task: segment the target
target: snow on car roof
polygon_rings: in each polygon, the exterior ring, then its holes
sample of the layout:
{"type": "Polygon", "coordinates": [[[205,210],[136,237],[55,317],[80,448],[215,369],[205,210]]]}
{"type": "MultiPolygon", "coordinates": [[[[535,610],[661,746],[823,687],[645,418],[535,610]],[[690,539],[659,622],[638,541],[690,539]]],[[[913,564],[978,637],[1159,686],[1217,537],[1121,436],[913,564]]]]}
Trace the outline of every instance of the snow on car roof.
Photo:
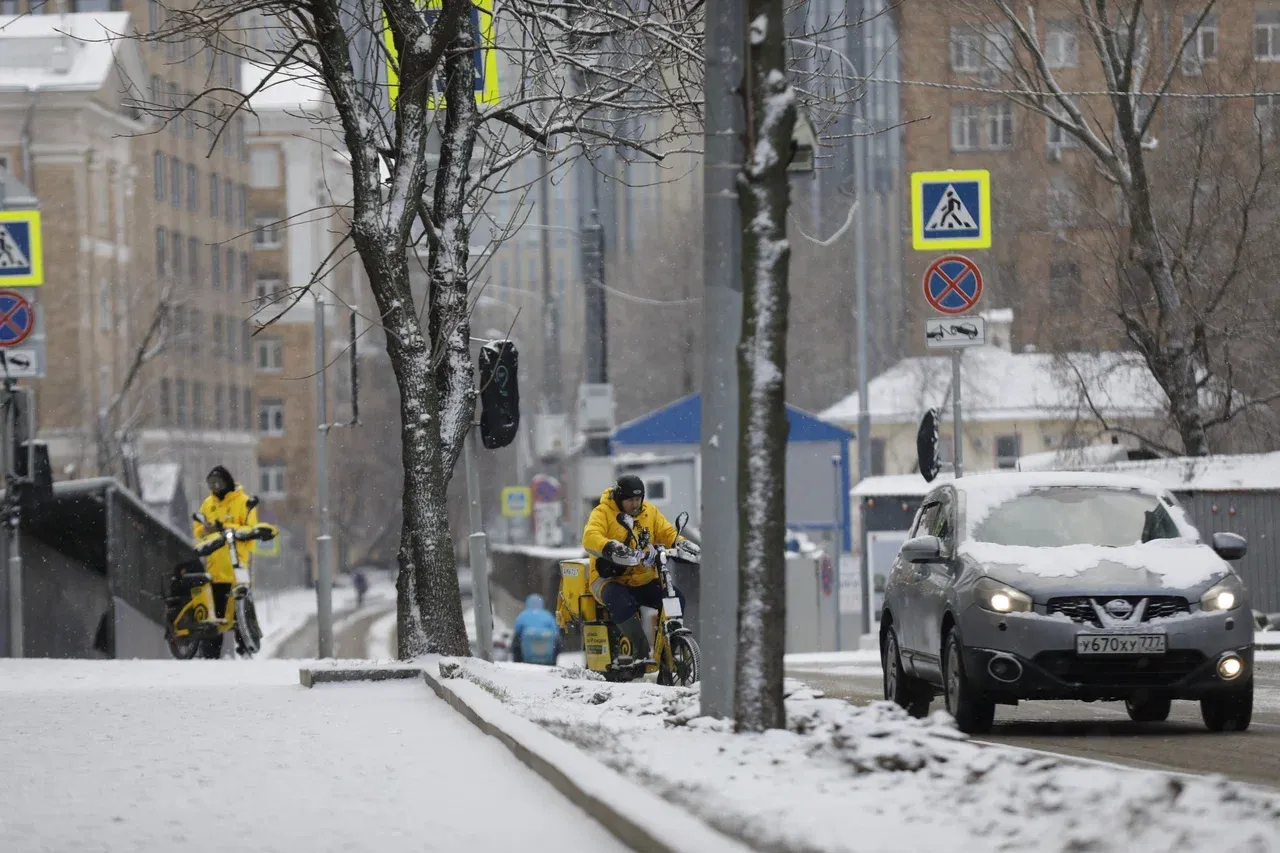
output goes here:
{"type": "Polygon", "coordinates": [[[980,491],[996,490],[1006,492],[1011,490],[1021,492],[1041,488],[1064,487],[1094,487],[1120,489],[1134,489],[1157,495],[1166,493],[1167,489],[1157,481],[1142,477],[1121,474],[1090,472],[993,472],[967,475],[950,483],[968,495],[980,491]]]}

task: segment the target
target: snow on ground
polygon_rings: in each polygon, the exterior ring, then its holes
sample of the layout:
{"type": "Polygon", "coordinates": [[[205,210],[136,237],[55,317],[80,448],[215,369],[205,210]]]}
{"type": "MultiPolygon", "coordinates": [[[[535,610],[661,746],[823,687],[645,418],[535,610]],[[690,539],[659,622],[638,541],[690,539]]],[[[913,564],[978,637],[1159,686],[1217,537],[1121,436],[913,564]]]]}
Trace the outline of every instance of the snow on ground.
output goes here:
{"type": "Polygon", "coordinates": [[[1008,850],[1067,851],[1263,853],[1280,850],[1280,796],[1218,778],[1192,779],[1157,772],[1075,762],[1059,757],[969,742],[944,711],[918,721],[890,702],[857,708],[788,680],[788,729],[735,736],[728,722],[698,717],[698,690],[642,684],[614,685],[580,669],[555,671],[466,660],[441,663],[502,699],[509,708],[596,755],[600,760],[761,851],[982,853],[1008,850]]]}
{"type": "Polygon", "coordinates": [[[292,853],[302,850],[365,853],[489,851],[551,849],[573,853],[610,853],[626,849],[508,752],[445,704],[421,680],[327,685],[308,690],[298,684],[298,663],[278,661],[79,661],[2,659],[0,667],[0,752],[9,784],[0,785],[0,849],[6,853],[158,853],[162,851],[292,853]],[[534,836],[549,839],[546,847],[530,842],[534,836]]]}
{"type": "MultiPolygon", "coordinates": [[[[315,619],[317,611],[316,593],[313,587],[283,590],[255,590],[253,594],[263,636],[260,658],[276,657],[287,640],[315,619]]],[[[335,615],[335,631],[340,630],[342,615],[353,616],[367,613],[370,608],[384,607],[388,601],[394,602],[396,594],[393,576],[388,573],[371,573],[362,611],[355,611],[357,595],[351,586],[335,587],[332,592],[332,608],[335,615]]]]}
{"type": "Polygon", "coordinates": [[[395,633],[397,622],[397,612],[393,609],[371,625],[368,632],[366,646],[370,658],[376,660],[395,660],[397,656],[395,633]]]}

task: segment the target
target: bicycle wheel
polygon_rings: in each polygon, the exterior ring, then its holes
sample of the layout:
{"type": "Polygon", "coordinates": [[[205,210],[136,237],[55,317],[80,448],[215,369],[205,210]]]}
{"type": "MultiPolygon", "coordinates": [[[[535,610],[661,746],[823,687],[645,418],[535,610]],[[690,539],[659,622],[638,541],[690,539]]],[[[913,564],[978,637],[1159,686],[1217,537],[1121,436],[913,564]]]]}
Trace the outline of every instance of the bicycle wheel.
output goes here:
{"type": "Polygon", "coordinates": [[[168,639],[168,644],[171,654],[175,659],[182,660],[189,660],[195,657],[201,646],[201,641],[191,636],[168,639]]]}
{"type": "Polygon", "coordinates": [[[681,635],[668,638],[672,665],[669,669],[666,662],[667,655],[663,655],[663,661],[660,666],[658,680],[660,684],[685,687],[693,686],[700,678],[700,649],[691,635],[681,635]]]}
{"type": "Polygon", "coordinates": [[[246,605],[247,598],[237,599],[235,606],[235,628],[238,644],[237,650],[247,657],[251,657],[260,650],[260,631],[255,631],[256,620],[252,615],[251,607],[246,605]]]}

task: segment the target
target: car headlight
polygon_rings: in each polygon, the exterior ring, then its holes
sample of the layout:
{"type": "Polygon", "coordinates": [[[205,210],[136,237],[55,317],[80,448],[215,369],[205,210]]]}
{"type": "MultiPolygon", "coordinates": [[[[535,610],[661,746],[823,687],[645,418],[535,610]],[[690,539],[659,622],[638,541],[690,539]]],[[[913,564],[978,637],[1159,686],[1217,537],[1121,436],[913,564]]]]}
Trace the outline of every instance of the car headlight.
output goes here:
{"type": "Polygon", "coordinates": [[[1234,575],[1230,575],[1211,587],[1201,596],[1200,603],[1202,610],[1209,611],[1229,611],[1241,606],[1244,596],[1243,583],[1234,575]]]}
{"type": "Polygon", "coordinates": [[[983,578],[976,585],[977,600],[981,607],[995,613],[1030,612],[1032,608],[1032,598],[1024,592],[989,578],[983,578]]]}

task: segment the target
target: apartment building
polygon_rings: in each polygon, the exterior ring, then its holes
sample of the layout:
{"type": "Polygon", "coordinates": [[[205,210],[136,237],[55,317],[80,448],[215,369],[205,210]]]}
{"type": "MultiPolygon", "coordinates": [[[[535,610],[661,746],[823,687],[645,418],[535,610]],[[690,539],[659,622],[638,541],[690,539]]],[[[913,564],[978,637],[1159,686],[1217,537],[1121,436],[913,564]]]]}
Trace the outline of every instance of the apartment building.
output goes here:
{"type": "MultiPolygon", "coordinates": [[[[325,314],[328,423],[349,422],[351,394],[347,354],[352,344],[348,323],[352,310],[359,316],[359,336],[376,316],[358,258],[332,252],[348,231],[338,208],[350,204],[350,170],[330,122],[334,110],[321,86],[286,69],[276,75],[252,98],[247,140],[250,164],[248,206],[252,237],[252,294],[254,423],[258,441],[255,489],[263,501],[260,515],[290,531],[294,544],[313,558],[318,530],[317,485],[316,306],[311,290],[319,289],[328,304],[325,314]]],[[[241,74],[255,88],[267,70],[262,66],[244,62],[241,74]]],[[[376,363],[378,342],[371,336],[361,340],[359,353],[376,363]]],[[[336,452],[329,468],[334,494],[338,493],[340,467],[336,452]]],[[[341,514],[337,497],[332,505],[335,525],[341,514]]],[[[382,472],[368,470],[367,477],[376,479],[382,472]]]]}
{"type": "MultiPolygon", "coordinates": [[[[1013,41],[1011,27],[989,3],[907,0],[900,12],[902,79],[963,87],[951,90],[915,85],[900,86],[905,132],[906,170],[987,169],[991,172],[994,246],[974,253],[984,276],[982,308],[1013,308],[1019,319],[1014,331],[1015,348],[1097,350],[1124,347],[1125,338],[1115,322],[1117,254],[1126,241],[1127,213],[1119,193],[1099,177],[1088,154],[1060,126],[988,89],[1008,88],[1012,72],[1027,52],[1013,41]]],[[[1279,102],[1269,99],[1177,99],[1161,104],[1144,145],[1148,170],[1162,195],[1160,216],[1177,217],[1195,201],[1203,208],[1213,177],[1194,173],[1192,165],[1208,134],[1245,141],[1276,132],[1279,102]]],[[[1171,88],[1178,93],[1249,92],[1276,88],[1275,64],[1280,58],[1280,5],[1270,0],[1227,0],[1217,3],[1178,64],[1171,88]]],[[[1100,61],[1072,3],[1037,3],[1037,25],[1046,63],[1066,92],[1095,92],[1107,90],[1100,61]]],[[[1147,88],[1154,87],[1205,4],[1180,2],[1150,5],[1138,28],[1138,40],[1148,53],[1147,88]]],[[[910,341],[913,352],[924,351],[923,320],[928,315],[919,282],[934,253],[908,251],[905,282],[910,298],[910,341]]],[[[1114,137],[1115,117],[1107,97],[1082,95],[1075,99],[1098,133],[1114,137]]],[[[1239,145],[1246,157],[1258,150],[1256,145],[1239,145]]]]}
{"type": "Polygon", "coordinates": [[[241,123],[235,122],[215,145],[213,131],[188,117],[162,113],[208,85],[237,86],[234,66],[195,43],[110,39],[113,33],[146,32],[160,25],[158,4],[138,2],[19,3],[0,9],[20,14],[0,28],[1,154],[42,202],[47,283],[41,294],[50,354],[47,378],[38,382],[40,435],[48,440],[57,476],[126,475],[124,447],[140,462],[180,463],[191,501],[200,499],[204,472],[214,464],[226,464],[246,484],[255,480],[249,328],[245,325],[249,260],[245,231],[247,152],[241,123]]]}

